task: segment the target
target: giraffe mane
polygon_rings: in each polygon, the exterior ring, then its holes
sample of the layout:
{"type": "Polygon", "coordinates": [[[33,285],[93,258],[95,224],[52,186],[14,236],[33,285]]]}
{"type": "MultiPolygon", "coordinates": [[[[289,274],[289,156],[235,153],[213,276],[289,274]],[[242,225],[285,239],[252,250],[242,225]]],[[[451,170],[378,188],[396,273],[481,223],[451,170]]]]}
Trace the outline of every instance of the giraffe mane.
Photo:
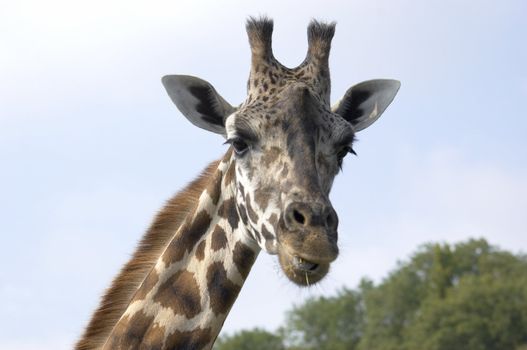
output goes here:
{"type": "Polygon", "coordinates": [[[185,218],[187,214],[193,210],[199,197],[205,188],[218,166],[219,160],[209,164],[205,170],[193,181],[182,190],[170,199],[157,215],[146,233],[140,241],[132,257],[122,269],[105,293],[98,308],[94,314],[85,330],[83,335],[76,345],[76,350],[90,350],[102,347],[112,329],[124,312],[135,292],[162,253],[185,218]]]}

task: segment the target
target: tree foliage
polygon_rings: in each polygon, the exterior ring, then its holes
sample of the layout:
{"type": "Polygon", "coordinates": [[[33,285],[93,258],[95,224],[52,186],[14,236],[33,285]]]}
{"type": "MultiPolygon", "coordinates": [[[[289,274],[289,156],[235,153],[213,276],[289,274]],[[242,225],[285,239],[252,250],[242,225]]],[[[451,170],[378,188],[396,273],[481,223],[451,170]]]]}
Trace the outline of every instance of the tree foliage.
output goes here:
{"type": "Polygon", "coordinates": [[[321,297],[317,299],[308,300],[304,305],[294,308],[288,315],[287,324],[284,330],[287,342],[291,347],[309,350],[313,349],[342,350],[347,350],[354,349],[361,338],[364,326],[363,322],[364,318],[364,308],[360,293],[347,289],[343,289],[334,297],[329,298],[321,297]]]}
{"type": "Polygon", "coordinates": [[[484,240],[472,240],[452,246],[445,244],[430,244],[422,246],[408,262],[401,263],[378,285],[364,279],[356,290],[342,289],[335,296],[313,298],[289,311],[286,318],[286,324],[274,335],[263,330],[245,331],[230,337],[222,337],[221,344],[230,341],[235,347],[224,347],[217,350],[241,349],[336,350],[363,350],[370,349],[387,350],[428,349],[432,350],[527,349],[527,258],[522,255],[515,255],[492,246],[484,240]],[[260,340],[267,345],[271,344],[271,336],[274,342],[272,347],[257,347],[260,340]]]}
{"type": "Polygon", "coordinates": [[[267,331],[257,328],[250,330],[243,330],[232,335],[226,335],[219,338],[214,345],[214,350],[286,350],[281,335],[275,335],[267,331]]]}

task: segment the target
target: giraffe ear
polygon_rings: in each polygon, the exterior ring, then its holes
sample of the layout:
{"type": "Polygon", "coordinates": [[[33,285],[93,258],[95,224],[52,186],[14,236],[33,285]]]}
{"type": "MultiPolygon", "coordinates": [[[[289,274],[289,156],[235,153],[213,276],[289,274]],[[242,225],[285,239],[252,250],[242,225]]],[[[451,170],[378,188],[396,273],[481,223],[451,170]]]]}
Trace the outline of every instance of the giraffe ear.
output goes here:
{"type": "Polygon", "coordinates": [[[236,110],[218,94],[212,85],[205,81],[196,77],[181,75],[167,75],[162,78],[162,82],[168,94],[179,110],[190,122],[199,127],[212,132],[225,135],[225,119],[236,110]]]}
{"type": "Polygon", "coordinates": [[[363,130],[372,124],[377,120],[392,101],[400,88],[400,82],[396,80],[382,79],[376,79],[362,82],[348,89],[343,98],[332,108],[333,112],[338,114],[346,120],[351,123],[355,131],[363,130]]]}

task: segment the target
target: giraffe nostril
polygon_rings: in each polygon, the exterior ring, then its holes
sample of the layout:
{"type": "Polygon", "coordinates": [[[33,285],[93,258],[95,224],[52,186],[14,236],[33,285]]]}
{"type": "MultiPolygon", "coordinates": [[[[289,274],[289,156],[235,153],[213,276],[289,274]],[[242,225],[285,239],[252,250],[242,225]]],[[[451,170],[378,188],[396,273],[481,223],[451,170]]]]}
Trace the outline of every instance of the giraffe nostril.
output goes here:
{"type": "Polygon", "coordinates": [[[296,221],[302,225],[304,225],[305,221],[305,219],[304,215],[297,210],[295,209],[293,212],[293,216],[295,220],[296,221]]]}

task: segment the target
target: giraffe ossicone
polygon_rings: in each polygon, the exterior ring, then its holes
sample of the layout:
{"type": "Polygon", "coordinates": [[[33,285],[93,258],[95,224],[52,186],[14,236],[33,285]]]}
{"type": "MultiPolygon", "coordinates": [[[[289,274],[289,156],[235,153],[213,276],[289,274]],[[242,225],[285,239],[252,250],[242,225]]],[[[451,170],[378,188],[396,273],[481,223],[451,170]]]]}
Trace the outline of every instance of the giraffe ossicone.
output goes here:
{"type": "Polygon", "coordinates": [[[82,349],[210,349],[214,342],[260,250],[277,255],[284,274],[297,285],[304,286],[317,283],[328,273],[330,265],[338,256],[337,233],[338,217],[329,200],[330,189],[346,155],[354,152],[352,146],[356,133],[372,124],[393,100],[400,86],[399,81],[383,79],[367,81],[351,87],[339,102],[330,107],[330,80],[328,60],[335,25],[312,21],[308,27],[308,51],[305,59],[297,68],[286,68],[275,59],[272,50],[273,22],[266,18],[249,18],[246,26],[252,55],[247,98],[238,108],[231,105],[207,82],[193,76],[171,75],[163,77],[162,82],[172,100],[187,119],[200,128],[222,135],[231,146],[221,160],[211,163],[202,175],[169,201],[157,216],[131,259],[112,283],[76,347],[82,349]]]}

